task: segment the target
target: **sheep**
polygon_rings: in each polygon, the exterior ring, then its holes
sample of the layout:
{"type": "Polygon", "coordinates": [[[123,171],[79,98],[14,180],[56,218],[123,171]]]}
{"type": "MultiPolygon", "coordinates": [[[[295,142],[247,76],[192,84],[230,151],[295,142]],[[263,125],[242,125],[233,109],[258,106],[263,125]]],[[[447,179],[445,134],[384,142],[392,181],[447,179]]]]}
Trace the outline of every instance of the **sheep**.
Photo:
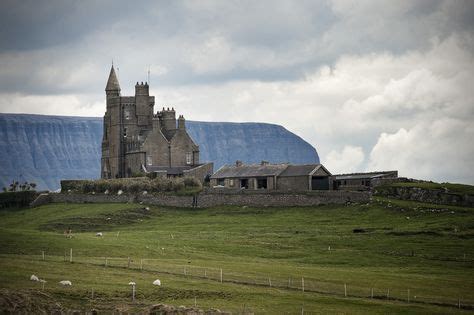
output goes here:
{"type": "Polygon", "coordinates": [[[155,282],[154,280],[152,284],[156,286],[161,286],[161,281],[158,279],[155,280],[155,282]]]}
{"type": "Polygon", "coordinates": [[[71,281],[67,280],[63,280],[58,283],[61,284],[63,286],[72,286],[72,285],[71,281]]]}
{"type": "Polygon", "coordinates": [[[118,190],[117,195],[122,195],[123,193],[123,191],[122,190],[118,190]]]}
{"type": "Polygon", "coordinates": [[[136,283],[132,281],[128,283],[128,285],[135,286],[136,284],[136,283]]]}
{"type": "Polygon", "coordinates": [[[35,275],[31,275],[30,280],[33,281],[39,281],[39,278],[35,275]]]}
{"type": "Polygon", "coordinates": [[[103,233],[101,232],[99,232],[97,233],[96,234],[97,237],[102,237],[103,235],[103,233]]]}

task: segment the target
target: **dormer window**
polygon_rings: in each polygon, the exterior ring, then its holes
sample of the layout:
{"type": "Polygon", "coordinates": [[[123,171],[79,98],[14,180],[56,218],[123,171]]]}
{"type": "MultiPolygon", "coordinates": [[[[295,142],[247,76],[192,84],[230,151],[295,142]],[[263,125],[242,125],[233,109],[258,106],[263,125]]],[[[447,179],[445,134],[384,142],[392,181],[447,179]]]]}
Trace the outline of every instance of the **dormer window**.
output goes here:
{"type": "Polygon", "coordinates": [[[191,165],[192,163],[192,154],[191,152],[187,152],[186,155],[186,163],[187,165],[191,165]]]}

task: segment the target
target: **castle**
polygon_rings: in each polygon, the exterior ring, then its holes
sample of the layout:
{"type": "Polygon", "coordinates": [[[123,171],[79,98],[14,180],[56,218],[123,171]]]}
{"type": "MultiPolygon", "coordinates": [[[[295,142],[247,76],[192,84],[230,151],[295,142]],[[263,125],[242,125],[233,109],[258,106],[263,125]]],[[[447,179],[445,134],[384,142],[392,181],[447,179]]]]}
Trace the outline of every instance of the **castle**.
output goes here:
{"type": "Polygon", "coordinates": [[[102,156],[101,161],[101,178],[119,178],[130,177],[140,174],[153,172],[161,176],[191,176],[196,177],[202,181],[206,176],[212,174],[212,163],[206,164],[199,164],[199,147],[192,139],[186,131],[185,120],[181,114],[177,120],[174,108],[167,108],[154,114],[154,96],[149,96],[149,86],[147,82],[135,84],[135,96],[121,96],[121,88],[115,71],[112,65],[105,90],[106,94],[106,111],[103,122],[102,156]]]}

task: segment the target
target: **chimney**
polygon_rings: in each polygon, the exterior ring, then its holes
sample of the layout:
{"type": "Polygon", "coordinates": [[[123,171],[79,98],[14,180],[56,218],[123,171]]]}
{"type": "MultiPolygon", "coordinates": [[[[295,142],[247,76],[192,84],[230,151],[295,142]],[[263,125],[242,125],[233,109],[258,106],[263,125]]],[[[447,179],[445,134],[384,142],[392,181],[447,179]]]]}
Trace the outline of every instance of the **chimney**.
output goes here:
{"type": "Polygon", "coordinates": [[[178,119],[178,129],[183,130],[185,129],[185,119],[183,115],[180,115],[178,119]]]}
{"type": "Polygon", "coordinates": [[[239,160],[237,160],[235,164],[237,168],[238,167],[239,167],[243,165],[243,162],[239,160]]]}

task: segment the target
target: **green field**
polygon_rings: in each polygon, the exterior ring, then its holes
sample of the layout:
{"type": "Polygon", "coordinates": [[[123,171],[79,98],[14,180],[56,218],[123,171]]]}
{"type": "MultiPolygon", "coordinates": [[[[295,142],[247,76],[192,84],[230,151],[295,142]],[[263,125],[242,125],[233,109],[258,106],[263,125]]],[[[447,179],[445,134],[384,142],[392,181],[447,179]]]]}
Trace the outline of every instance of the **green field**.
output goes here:
{"type": "Polygon", "coordinates": [[[207,209],[187,209],[152,207],[148,210],[137,204],[53,204],[31,209],[0,211],[0,301],[4,309],[10,300],[29,304],[21,306],[32,311],[59,302],[62,308],[86,311],[94,308],[106,313],[116,310],[127,312],[142,312],[152,305],[162,303],[197,307],[204,310],[215,308],[234,313],[278,314],[325,313],[423,313],[438,314],[471,312],[474,304],[474,209],[425,204],[376,198],[372,203],[362,205],[279,208],[223,207],[207,209]],[[28,280],[32,273],[47,281],[43,290],[40,283],[28,280]],[[132,303],[130,281],[137,282],[137,299],[132,303]],[[72,287],[63,288],[57,283],[62,280],[72,280],[72,287]],[[72,229],[73,238],[64,237],[65,229],[72,229]],[[161,288],[151,285],[156,278],[162,281],[161,288]],[[95,232],[103,232],[103,237],[97,237],[95,232]]]}

